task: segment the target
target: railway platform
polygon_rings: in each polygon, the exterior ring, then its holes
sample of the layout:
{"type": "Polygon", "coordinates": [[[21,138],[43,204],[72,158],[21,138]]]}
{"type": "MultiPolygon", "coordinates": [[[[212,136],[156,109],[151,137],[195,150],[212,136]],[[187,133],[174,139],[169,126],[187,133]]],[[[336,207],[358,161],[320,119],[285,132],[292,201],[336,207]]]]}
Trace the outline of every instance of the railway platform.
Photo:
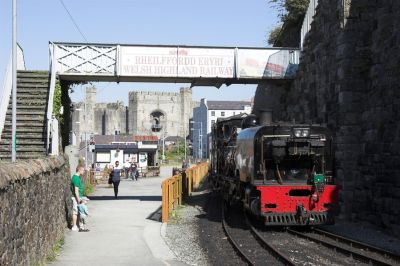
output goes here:
{"type": "Polygon", "coordinates": [[[162,168],[160,177],[140,178],[136,181],[122,179],[119,188],[118,199],[114,199],[113,189],[106,184],[98,185],[94,194],[89,196],[90,200],[88,204],[89,214],[87,227],[91,232],[75,232],[68,230],[65,235],[65,243],[56,260],[50,264],[55,266],[76,265],[187,265],[176,260],[174,255],[164,241],[162,233],[165,228],[158,220],[158,212],[161,205],[161,181],[171,175],[171,168],[162,168]]]}

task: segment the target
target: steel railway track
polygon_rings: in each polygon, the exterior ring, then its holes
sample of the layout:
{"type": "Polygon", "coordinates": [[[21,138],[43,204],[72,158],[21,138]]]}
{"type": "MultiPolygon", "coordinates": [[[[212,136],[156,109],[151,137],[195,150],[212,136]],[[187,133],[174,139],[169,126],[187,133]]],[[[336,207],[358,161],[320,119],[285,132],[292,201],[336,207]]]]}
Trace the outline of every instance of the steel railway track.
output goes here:
{"type": "MultiPolygon", "coordinates": [[[[222,214],[222,223],[223,229],[228,239],[240,257],[249,265],[275,265],[279,264],[286,265],[296,265],[295,261],[302,264],[301,260],[299,261],[287,255],[272,244],[254,227],[245,214],[243,216],[245,222],[241,226],[242,233],[237,228],[233,227],[227,223],[226,212],[223,207],[222,214]],[[259,245],[255,248],[256,243],[259,245]],[[251,237],[249,233],[251,231],[251,237]],[[253,251],[258,249],[258,251],[253,251]]],[[[400,265],[400,256],[392,252],[381,249],[361,242],[328,232],[314,227],[312,231],[305,232],[295,229],[287,229],[286,232],[294,236],[302,238],[324,246],[337,252],[348,256],[353,259],[362,263],[366,263],[372,265],[400,265]]]]}
{"type": "Polygon", "coordinates": [[[251,231],[253,235],[260,244],[272,254],[275,258],[283,263],[283,264],[292,266],[297,265],[293,263],[292,259],[287,256],[274,247],[265,240],[259,233],[254,226],[250,223],[248,218],[246,214],[245,219],[246,217],[246,223],[250,228],[251,231]]]}
{"type": "Polygon", "coordinates": [[[224,209],[222,211],[222,223],[223,229],[228,239],[236,251],[243,260],[249,265],[267,265],[269,261],[271,265],[275,265],[279,264],[292,266],[295,265],[290,258],[286,256],[278,250],[266,242],[260,234],[257,231],[250,223],[247,217],[245,217],[246,225],[251,232],[253,237],[252,239],[253,245],[257,242],[259,246],[258,249],[262,250],[256,255],[252,253],[241,244],[236,241],[231,231],[232,230],[227,223],[224,209]]]}
{"type": "Polygon", "coordinates": [[[387,251],[347,238],[338,235],[319,229],[313,229],[311,233],[305,233],[298,230],[292,229],[287,229],[287,232],[298,237],[304,238],[322,245],[326,247],[334,250],[337,252],[350,256],[355,259],[362,262],[374,265],[400,265],[400,256],[391,252],[387,251]]]}

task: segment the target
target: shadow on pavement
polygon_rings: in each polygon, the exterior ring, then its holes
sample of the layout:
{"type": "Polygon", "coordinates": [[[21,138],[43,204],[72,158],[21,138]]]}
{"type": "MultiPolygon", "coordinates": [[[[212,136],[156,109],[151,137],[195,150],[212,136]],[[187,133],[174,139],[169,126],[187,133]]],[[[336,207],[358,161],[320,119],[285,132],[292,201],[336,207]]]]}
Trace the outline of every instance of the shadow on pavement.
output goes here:
{"type": "Polygon", "coordinates": [[[161,204],[158,208],[147,217],[146,218],[146,219],[153,220],[159,222],[161,222],[162,218],[162,206],[161,204]]]}
{"type": "Polygon", "coordinates": [[[111,196],[89,196],[88,198],[93,201],[115,200],[131,200],[148,201],[160,201],[161,203],[162,197],[160,196],[119,196],[117,197],[119,198],[115,199],[113,195],[109,195],[111,196]]]}

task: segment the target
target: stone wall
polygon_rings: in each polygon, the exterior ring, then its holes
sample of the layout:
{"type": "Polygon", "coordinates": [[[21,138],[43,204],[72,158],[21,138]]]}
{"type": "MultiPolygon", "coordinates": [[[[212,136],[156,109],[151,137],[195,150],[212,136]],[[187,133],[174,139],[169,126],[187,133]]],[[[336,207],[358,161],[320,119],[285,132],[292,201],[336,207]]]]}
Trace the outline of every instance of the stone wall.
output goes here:
{"type": "Polygon", "coordinates": [[[1,204],[0,213],[0,265],[34,265],[43,260],[56,242],[62,235],[67,223],[68,210],[72,209],[70,197],[69,185],[70,181],[67,164],[62,156],[58,157],[51,157],[44,159],[40,159],[17,162],[16,164],[8,163],[0,163],[0,200],[1,204]]]}
{"type": "Polygon", "coordinates": [[[342,215],[348,219],[356,221],[367,221],[388,229],[400,236],[400,222],[397,218],[400,214],[400,171],[398,167],[400,159],[400,92],[399,88],[400,72],[400,1],[385,1],[338,0],[334,1],[320,1],[312,28],[306,40],[297,78],[291,85],[285,87],[269,86],[259,86],[256,93],[255,112],[262,110],[273,110],[274,120],[293,121],[307,123],[324,123],[335,133],[336,147],[336,174],[341,187],[342,215]]]}

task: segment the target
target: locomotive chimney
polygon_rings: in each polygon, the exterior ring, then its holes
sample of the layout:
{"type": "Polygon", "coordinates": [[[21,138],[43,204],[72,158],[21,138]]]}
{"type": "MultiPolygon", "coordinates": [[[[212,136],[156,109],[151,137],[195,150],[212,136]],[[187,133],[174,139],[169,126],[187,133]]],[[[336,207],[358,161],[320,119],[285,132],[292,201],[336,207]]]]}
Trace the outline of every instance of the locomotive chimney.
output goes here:
{"type": "Polygon", "coordinates": [[[268,125],[272,123],[273,122],[272,117],[272,110],[260,110],[259,113],[259,121],[261,125],[268,125]]]}

